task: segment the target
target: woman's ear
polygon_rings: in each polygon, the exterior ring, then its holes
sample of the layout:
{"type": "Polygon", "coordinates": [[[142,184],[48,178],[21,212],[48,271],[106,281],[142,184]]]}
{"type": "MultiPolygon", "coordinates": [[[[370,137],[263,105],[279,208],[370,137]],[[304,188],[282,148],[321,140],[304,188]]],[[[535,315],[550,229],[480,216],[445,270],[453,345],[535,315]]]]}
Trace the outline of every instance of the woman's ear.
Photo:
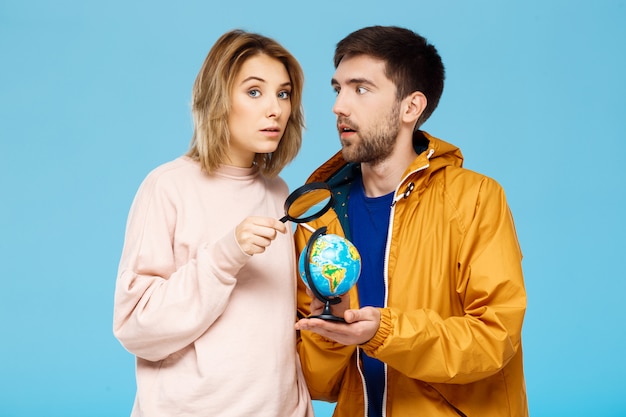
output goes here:
{"type": "Polygon", "coordinates": [[[412,93],[403,100],[404,104],[404,111],[402,115],[402,120],[407,123],[416,123],[421,115],[425,109],[427,105],[427,100],[424,94],[420,90],[412,93]]]}

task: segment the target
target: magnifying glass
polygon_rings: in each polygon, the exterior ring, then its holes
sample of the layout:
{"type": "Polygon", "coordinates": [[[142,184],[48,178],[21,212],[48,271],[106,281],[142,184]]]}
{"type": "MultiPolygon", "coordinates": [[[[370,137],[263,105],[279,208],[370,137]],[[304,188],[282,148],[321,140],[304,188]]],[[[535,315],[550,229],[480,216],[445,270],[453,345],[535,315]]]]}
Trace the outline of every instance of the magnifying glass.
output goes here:
{"type": "Polygon", "coordinates": [[[323,182],[313,182],[299,187],[292,192],[285,201],[285,215],[279,220],[282,222],[291,221],[302,225],[314,233],[314,229],[307,225],[305,223],[320,217],[332,207],[334,200],[332,192],[329,186],[323,182]]]}

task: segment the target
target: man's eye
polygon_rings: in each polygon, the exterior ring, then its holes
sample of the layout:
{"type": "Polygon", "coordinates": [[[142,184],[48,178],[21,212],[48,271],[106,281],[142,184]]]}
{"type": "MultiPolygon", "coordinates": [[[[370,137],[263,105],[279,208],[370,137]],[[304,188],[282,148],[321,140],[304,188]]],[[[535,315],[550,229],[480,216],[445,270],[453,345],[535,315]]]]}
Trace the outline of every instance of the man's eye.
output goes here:
{"type": "Polygon", "coordinates": [[[261,94],[260,90],[254,89],[248,91],[248,95],[255,98],[260,96],[261,94]]]}
{"type": "Polygon", "coordinates": [[[365,94],[367,91],[368,90],[364,87],[357,87],[356,90],[357,93],[360,94],[365,94]]]}

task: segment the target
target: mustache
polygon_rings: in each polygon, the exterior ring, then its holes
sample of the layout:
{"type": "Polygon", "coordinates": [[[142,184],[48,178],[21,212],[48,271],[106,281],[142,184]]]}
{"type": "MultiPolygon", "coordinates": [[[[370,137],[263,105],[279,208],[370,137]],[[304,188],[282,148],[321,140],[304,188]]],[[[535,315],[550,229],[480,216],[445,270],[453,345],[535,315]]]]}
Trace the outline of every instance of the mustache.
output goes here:
{"type": "Polygon", "coordinates": [[[342,116],[337,118],[336,125],[336,126],[339,131],[339,126],[343,125],[344,126],[348,127],[353,130],[358,130],[358,125],[353,122],[347,117],[342,116]]]}

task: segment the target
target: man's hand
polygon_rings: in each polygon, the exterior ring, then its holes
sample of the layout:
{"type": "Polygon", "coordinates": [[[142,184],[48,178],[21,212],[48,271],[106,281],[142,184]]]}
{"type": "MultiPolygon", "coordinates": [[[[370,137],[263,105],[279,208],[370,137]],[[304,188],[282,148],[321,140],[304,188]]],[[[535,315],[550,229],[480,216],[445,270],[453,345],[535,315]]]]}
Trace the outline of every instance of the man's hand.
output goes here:
{"type": "MultiPolygon", "coordinates": [[[[340,297],[340,302],[336,304],[331,304],[331,310],[332,314],[338,317],[343,317],[346,310],[350,309],[350,297],[348,292],[340,297]]],[[[310,306],[311,315],[318,315],[322,314],[326,303],[322,301],[315,297],[314,293],[308,288],[306,290],[307,293],[312,299],[310,306]]]]}
{"type": "MultiPolygon", "coordinates": [[[[346,310],[343,314],[346,323],[336,322],[313,318],[307,318],[299,320],[295,326],[296,330],[308,330],[318,334],[324,337],[345,345],[357,345],[365,343],[371,339],[376,333],[380,324],[380,312],[378,308],[370,307],[364,307],[357,310],[346,310]]],[[[313,309],[315,300],[313,300],[311,307],[314,315],[318,309],[313,309]]]]}

